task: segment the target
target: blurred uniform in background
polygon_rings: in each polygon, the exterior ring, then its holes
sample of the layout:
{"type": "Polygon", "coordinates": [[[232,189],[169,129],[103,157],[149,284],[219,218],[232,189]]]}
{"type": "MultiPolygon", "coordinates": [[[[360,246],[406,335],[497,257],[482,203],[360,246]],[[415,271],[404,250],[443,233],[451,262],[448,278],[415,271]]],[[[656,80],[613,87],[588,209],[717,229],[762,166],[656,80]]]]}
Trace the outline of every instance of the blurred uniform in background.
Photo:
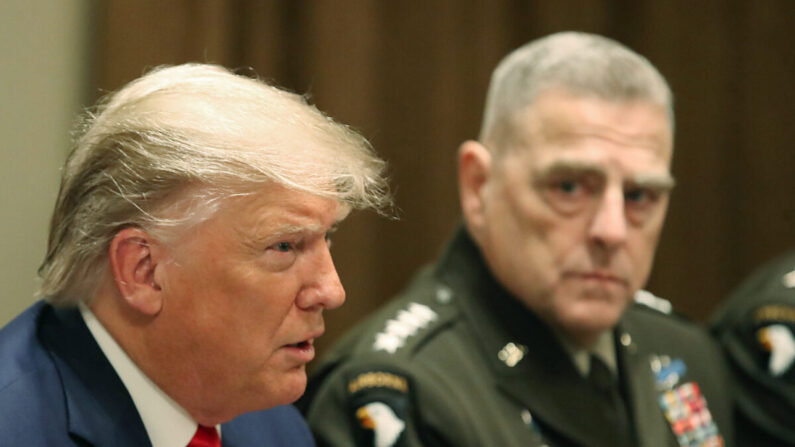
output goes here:
{"type": "Polygon", "coordinates": [[[795,446],[795,250],[761,266],[737,288],[712,318],[711,327],[726,352],[736,384],[737,407],[735,416],[738,445],[746,446],[785,447],[795,446]]]}

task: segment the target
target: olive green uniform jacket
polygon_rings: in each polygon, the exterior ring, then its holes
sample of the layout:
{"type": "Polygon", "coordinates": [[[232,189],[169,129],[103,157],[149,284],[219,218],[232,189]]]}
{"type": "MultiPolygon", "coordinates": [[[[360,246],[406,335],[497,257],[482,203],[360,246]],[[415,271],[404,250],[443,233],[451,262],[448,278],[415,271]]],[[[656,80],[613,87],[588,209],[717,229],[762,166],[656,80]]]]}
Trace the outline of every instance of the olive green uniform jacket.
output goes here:
{"type": "MultiPolygon", "coordinates": [[[[437,267],[421,272],[400,296],[345,336],[318,367],[300,404],[320,445],[338,446],[563,446],[616,447],[611,407],[576,370],[571,358],[544,324],[495,282],[466,231],[460,229],[437,267]]],[[[730,411],[723,366],[716,346],[700,329],[680,319],[640,305],[631,306],[616,331],[620,375],[637,440],[633,446],[679,446],[661,407],[656,370],[667,374],[668,388],[687,397],[678,400],[694,409],[690,420],[678,423],[680,431],[701,441],[687,445],[722,445],[719,436],[728,439],[730,411]]]]}
{"type": "Polygon", "coordinates": [[[795,447],[795,360],[793,352],[795,348],[795,250],[764,264],[739,285],[713,317],[712,328],[729,358],[730,371],[735,379],[737,400],[736,427],[738,446],[795,447]]]}

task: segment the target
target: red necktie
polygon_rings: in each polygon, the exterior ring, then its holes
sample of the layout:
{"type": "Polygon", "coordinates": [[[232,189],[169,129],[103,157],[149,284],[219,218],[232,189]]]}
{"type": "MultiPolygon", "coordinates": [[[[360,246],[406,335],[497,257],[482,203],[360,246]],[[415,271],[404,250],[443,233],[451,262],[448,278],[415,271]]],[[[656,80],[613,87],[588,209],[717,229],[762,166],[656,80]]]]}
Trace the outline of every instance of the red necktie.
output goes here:
{"type": "Polygon", "coordinates": [[[221,447],[221,440],[215,427],[208,427],[199,425],[195,434],[189,443],[187,447],[221,447]]]}

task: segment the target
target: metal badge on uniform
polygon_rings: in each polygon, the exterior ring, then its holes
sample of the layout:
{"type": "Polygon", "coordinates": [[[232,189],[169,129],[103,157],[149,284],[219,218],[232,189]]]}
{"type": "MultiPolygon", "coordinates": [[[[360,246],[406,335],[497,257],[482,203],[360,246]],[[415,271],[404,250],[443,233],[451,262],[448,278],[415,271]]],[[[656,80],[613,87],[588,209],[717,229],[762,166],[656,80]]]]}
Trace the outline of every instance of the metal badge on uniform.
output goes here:
{"type": "Polygon", "coordinates": [[[686,374],[687,368],[683,360],[679,359],[672,359],[668,356],[652,355],[650,359],[650,365],[655,377],[656,384],[658,391],[670,390],[678,384],[682,377],[686,374]]]}
{"type": "Polygon", "coordinates": [[[509,367],[515,367],[522,359],[527,351],[527,347],[521,344],[509,342],[497,354],[498,358],[509,367]]]}
{"type": "Polygon", "coordinates": [[[406,377],[390,371],[374,370],[355,374],[348,382],[348,406],[354,427],[357,441],[356,445],[371,445],[375,447],[391,447],[401,445],[406,425],[405,419],[408,411],[408,401],[409,383],[406,377]]]}
{"type": "Polygon", "coordinates": [[[531,431],[535,440],[539,447],[550,447],[544,440],[541,429],[529,410],[525,408],[520,412],[520,416],[523,422],[531,431]]]}

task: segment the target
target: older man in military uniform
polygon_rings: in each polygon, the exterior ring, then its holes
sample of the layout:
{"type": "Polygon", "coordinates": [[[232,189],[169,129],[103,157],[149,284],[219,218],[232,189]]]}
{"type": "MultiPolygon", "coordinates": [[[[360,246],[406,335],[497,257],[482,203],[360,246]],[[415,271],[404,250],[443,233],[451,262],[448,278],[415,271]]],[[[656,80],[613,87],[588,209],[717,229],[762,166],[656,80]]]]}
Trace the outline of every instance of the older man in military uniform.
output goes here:
{"type": "Polygon", "coordinates": [[[647,279],[674,181],[670,173],[674,120],[669,87],[657,70],[645,59],[611,39],[580,33],[561,33],[535,41],[511,53],[493,74],[479,141],[465,141],[459,149],[459,189],[464,221],[436,266],[422,272],[398,298],[345,337],[319,367],[303,405],[320,445],[349,446],[718,446],[730,444],[729,401],[718,348],[701,329],[670,314],[665,302],[641,290],[647,279]]]}
{"type": "Polygon", "coordinates": [[[736,415],[737,439],[739,445],[763,445],[767,447],[795,447],[795,424],[792,419],[795,414],[795,250],[763,265],[741,284],[730,296],[723,307],[713,316],[712,327],[730,360],[731,370],[736,380],[737,411],[736,415]]]}

